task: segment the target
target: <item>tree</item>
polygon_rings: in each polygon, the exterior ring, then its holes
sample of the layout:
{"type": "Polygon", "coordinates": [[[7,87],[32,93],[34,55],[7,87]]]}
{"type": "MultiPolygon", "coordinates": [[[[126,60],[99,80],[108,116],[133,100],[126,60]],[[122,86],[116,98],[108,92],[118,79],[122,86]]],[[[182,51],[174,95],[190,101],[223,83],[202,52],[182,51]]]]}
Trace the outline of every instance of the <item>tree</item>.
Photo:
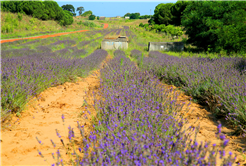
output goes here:
{"type": "Polygon", "coordinates": [[[84,10],[84,7],[80,6],[82,7],[77,7],[77,11],[79,11],[79,15],[81,15],[84,10]]]}
{"type": "Polygon", "coordinates": [[[70,4],[66,4],[66,5],[61,6],[63,10],[66,10],[72,13],[74,17],[75,16],[76,16],[75,10],[74,6],[70,4]]]}
{"type": "Polygon", "coordinates": [[[138,19],[139,15],[137,13],[134,13],[130,14],[130,19],[138,19]]]}
{"type": "Polygon", "coordinates": [[[163,4],[164,3],[157,5],[154,11],[154,16],[153,14],[154,22],[157,24],[163,24],[167,25],[171,23],[172,19],[171,7],[173,6],[173,3],[169,3],[163,4]]]}
{"type": "Polygon", "coordinates": [[[89,20],[95,20],[96,16],[92,14],[92,15],[89,16],[89,20]]]}
{"type": "Polygon", "coordinates": [[[45,6],[46,10],[48,10],[48,19],[54,19],[55,21],[57,13],[57,11],[60,9],[58,8],[62,8],[58,6],[57,2],[53,1],[44,1],[43,3],[45,6]]]}
{"type": "Polygon", "coordinates": [[[60,19],[60,24],[65,26],[66,25],[71,25],[73,22],[73,15],[70,11],[64,10],[64,14],[61,20],[60,19]]]}
{"type": "Polygon", "coordinates": [[[126,13],[124,16],[124,17],[129,16],[130,18],[131,13],[126,13]]]}
{"type": "Polygon", "coordinates": [[[123,16],[125,17],[127,16],[130,17],[130,19],[139,19],[140,15],[140,13],[128,13],[123,16]]]}
{"type": "Polygon", "coordinates": [[[197,2],[190,2],[190,3],[183,12],[181,22],[187,35],[189,36],[188,43],[198,47],[204,49],[205,51],[218,52],[224,49],[230,52],[234,51],[235,52],[242,50],[246,51],[246,35],[245,31],[246,27],[245,23],[246,13],[245,8],[246,2],[240,1],[222,1],[210,2],[206,1],[202,2],[201,1],[197,2]]]}
{"type": "Polygon", "coordinates": [[[150,18],[150,15],[142,15],[144,16],[140,16],[139,19],[145,19],[150,18]]]}
{"type": "Polygon", "coordinates": [[[186,1],[177,1],[171,8],[171,13],[173,17],[172,16],[171,24],[175,25],[176,26],[180,26],[181,24],[181,17],[183,14],[181,13],[185,10],[186,6],[190,3],[186,1]]]}

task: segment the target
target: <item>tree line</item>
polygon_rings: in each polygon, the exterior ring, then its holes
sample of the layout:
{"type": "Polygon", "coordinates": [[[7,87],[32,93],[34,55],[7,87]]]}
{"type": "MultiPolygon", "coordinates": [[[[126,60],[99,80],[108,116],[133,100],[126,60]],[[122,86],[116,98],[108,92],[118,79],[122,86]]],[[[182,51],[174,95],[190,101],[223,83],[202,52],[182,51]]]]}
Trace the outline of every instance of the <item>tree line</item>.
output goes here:
{"type": "Polygon", "coordinates": [[[164,4],[162,3],[156,6],[153,17],[149,21],[149,25],[160,25],[164,24],[166,26],[170,25],[181,26],[185,32],[188,36],[187,43],[196,46],[201,49],[205,51],[214,52],[226,51],[228,54],[232,52],[237,53],[246,53],[246,1],[177,1],[175,4],[169,3],[164,4]]]}
{"type": "Polygon", "coordinates": [[[59,24],[64,26],[67,25],[71,25],[73,22],[73,15],[74,15],[71,11],[64,9],[57,4],[57,2],[53,1],[2,1],[1,4],[1,10],[3,11],[15,13],[22,13],[27,15],[31,15],[33,17],[44,20],[55,20],[59,22],[59,24]]]}
{"type": "Polygon", "coordinates": [[[146,15],[140,16],[140,13],[127,13],[123,16],[126,17],[127,16],[131,19],[145,19],[150,18],[150,15],[146,15]]]}

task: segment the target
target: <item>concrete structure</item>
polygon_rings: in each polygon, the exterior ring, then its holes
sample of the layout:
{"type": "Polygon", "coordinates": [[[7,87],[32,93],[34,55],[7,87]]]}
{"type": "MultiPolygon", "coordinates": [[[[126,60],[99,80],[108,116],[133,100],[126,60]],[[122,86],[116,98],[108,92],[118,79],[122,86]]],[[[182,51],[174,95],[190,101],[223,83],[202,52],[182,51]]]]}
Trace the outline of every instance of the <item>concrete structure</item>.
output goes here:
{"type": "Polygon", "coordinates": [[[99,20],[105,20],[105,16],[101,16],[100,15],[99,20]]]}
{"type": "Polygon", "coordinates": [[[103,40],[101,44],[101,49],[110,50],[123,49],[127,49],[128,47],[128,40],[126,36],[120,36],[116,37],[107,37],[104,39],[103,40]]]}
{"type": "Polygon", "coordinates": [[[165,50],[166,51],[183,51],[184,49],[184,43],[182,42],[149,42],[148,46],[148,50],[151,51],[165,50]]]}
{"type": "Polygon", "coordinates": [[[125,19],[130,19],[130,17],[128,16],[126,16],[125,19]]]}
{"type": "Polygon", "coordinates": [[[121,16],[116,16],[116,18],[121,18],[121,16]]]}

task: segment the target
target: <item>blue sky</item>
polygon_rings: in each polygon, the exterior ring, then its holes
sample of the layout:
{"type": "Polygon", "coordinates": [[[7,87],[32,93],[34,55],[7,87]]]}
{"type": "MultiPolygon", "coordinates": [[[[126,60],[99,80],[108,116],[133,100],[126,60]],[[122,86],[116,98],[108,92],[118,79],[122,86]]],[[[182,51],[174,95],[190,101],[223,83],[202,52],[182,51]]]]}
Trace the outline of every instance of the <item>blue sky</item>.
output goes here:
{"type": "MultiPolygon", "coordinates": [[[[70,4],[74,6],[74,7],[76,11],[77,7],[83,6],[85,10],[86,11],[90,10],[92,11],[94,15],[99,16],[112,17],[119,16],[123,16],[127,13],[134,13],[138,12],[142,15],[149,15],[151,9],[151,15],[155,14],[154,13],[154,10],[157,5],[161,3],[175,3],[178,1],[176,0],[160,1],[156,0],[150,1],[142,0],[140,1],[136,0],[133,2],[126,1],[128,0],[122,1],[109,1],[111,0],[105,1],[99,1],[101,0],[93,1],[69,1],[66,0],[62,1],[57,1],[58,5],[60,6],[68,4],[70,4]]],[[[75,13],[78,15],[78,12],[75,13]]]]}

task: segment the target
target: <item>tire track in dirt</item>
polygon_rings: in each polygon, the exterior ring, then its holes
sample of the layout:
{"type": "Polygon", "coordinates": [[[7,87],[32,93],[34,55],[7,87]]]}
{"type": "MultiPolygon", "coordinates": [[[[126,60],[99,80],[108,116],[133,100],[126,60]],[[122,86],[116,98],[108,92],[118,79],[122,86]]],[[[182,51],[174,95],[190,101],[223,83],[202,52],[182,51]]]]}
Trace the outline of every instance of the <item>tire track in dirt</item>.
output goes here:
{"type": "MultiPolygon", "coordinates": [[[[93,108],[93,99],[92,92],[97,90],[100,86],[99,71],[97,70],[87,77],[85,78],[80,78],[76,83],[69,83],[67,82],[62,85],[56,87],[52,87],[47,89],[38,95],[38,98],[35,98],[30,101],[26,110],[22,112],[21,118],[14,117],[12,120],[12,126],[5,129],[6,130],[1,130],[2,139],[1,145],[2,149],[1,154],[1,165],[50,165],[55,162],[51,154],[52,153],[56,154],[57,149],[60,149],[61,154],[65,159],[69,159],[65,153],[66,153],[56,133],[56,129],[58,130],[65,144],[69,143],[68,134],[68,126],[70,125],[74,130],[76,139],[78,143],[82,141],[79,130],[77,128],[77,121],[79,121],[80,125],[84,125],[85,136],[87,136],[93,128],[92,119],[97,113],[93,108]],[[40,157],[37,150],[40,150],[47,161],[40,157]],[[65,128],[63,124],[61,117],[63,113],[65,117],[65,128]],[[56,148],[53,147],[50,139],[52,139],[56,145],[56,148]],[[36,137],[41,141],[43,145],[39,144],[36,137]],[[84,99],[89,104],[84,106],[84,99]],[[86,107],[90,110],[89,114],[86,107]],[[87,119],[82,117],[87,116],[87,119]],[[17,123],[13,122],[17,121],[17,123]]],[[[108,56],[100,68],[112,57],[108,56]]]]}
{"type": "MultiPolygon", "coordinates": [[[[90,31],[88,30],[79,30],[81,31],[66,32],[54,34],[49,35],[45,35],[32,37],[19,38],[13,39],[7,39],[1,40],[1,43],[11,42],[19,40],[30,39],[39,39],[53,37],[64,35],[74,33],[83,32],[90,31]]],[[[108,26],[109,25],[105,23],[103,28],[106,29],[108,26]]]]}

